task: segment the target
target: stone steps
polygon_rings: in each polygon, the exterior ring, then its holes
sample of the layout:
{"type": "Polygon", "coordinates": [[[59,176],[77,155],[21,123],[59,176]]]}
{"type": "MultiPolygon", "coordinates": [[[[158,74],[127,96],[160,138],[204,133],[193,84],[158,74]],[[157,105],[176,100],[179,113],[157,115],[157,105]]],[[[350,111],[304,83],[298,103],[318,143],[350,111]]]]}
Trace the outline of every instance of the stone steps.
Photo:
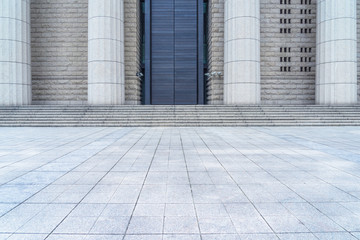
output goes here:
{"type": "Polygon", "coordinates": [[[50,127],[55,126],[59,127],[66,126],[100,127],[104,126],[115,127],[127,126],[131,127],[140,126],[146,127],[161,126],[168,127],[177,126],[181,127],[192,126],[360,126],[360,106],[279,106],[194,106],[36,106],[9,107],[0,107],[0,126],[19,126],[50,127]]]}

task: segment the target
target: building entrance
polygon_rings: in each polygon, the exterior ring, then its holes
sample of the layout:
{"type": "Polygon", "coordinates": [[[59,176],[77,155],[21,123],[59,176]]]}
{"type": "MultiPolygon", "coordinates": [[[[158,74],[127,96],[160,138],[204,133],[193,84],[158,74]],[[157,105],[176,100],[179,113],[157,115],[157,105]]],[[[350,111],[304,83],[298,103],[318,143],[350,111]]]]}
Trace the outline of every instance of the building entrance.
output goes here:
{"type": "Polygon", "coordinates": [[[145,104],[162,105],[187,105],[204,104],[204,72],[203,53],[204,49],[203,45],[204,33],[203,0],[145,0],[145,87],[145,104]]]}

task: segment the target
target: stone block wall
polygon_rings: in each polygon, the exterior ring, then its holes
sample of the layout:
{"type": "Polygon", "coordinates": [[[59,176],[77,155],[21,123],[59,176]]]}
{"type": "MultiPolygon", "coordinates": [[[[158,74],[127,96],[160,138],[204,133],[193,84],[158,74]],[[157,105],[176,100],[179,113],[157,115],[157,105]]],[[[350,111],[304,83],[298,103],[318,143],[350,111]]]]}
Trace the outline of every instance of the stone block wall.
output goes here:
{"type": "Polygon", "coordinates": [[[88,29],[88,0],[31,0],[31,11],[32,63],[32,86],[33,104],[83,104],[87,102],[87,43],[88,39],[87,35],[88,29]]]}
{"type": "Polygon", "coordinates": [[[141,53],[140,46],[141,48],[140,24],[140,20],[141,8],[139,0],[124,0],[125,18],[125,43],[124,41],[125,47],[125,100],[126,104],[136,105],[141,104],[141,81],[136,75],[137,72],[140,72],[141,68],[141,58],[140,60],[141,53]]]}
{"type": "MultiPolygon", "coordinates": [[[[208,47],[208,72],[220,72],[224,73],[224,0],[209,0],[208,12],[209,20],[208,47]]],[[[206,83],[207,95],[207,104],[223,104],[223,77],[213,77],[208,79],[206,83]]]]}
{"type": "Polygon", "coordinates": [[[290,4],[280,4],[280,0],[261,0],[261,86],[262,104],[315,104],[316,36],[316,1],[312,0],[310,4],[301,4],[301,0],[292,0],[290,4]],[[311,33],[308,32],[311,28],[311,33]]]}

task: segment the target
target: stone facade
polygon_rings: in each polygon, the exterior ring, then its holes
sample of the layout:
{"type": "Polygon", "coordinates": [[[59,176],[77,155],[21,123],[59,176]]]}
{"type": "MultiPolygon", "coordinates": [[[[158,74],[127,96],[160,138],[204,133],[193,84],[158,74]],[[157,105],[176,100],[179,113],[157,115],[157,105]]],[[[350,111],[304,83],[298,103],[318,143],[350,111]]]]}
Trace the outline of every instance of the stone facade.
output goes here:
{"type": "Polygon", "coordinates": [[[31,21],[32,75],[32,86],[33,104],[74,104],[87,103],[87,74],[88,8],[88,0],[31,0],[31,21]]]}
{"type": "Polygon", "coordinates": [[[305,1],[297,0],[292,0],[290,4],[280,4],[280,0],[261,0],[261,88],[262,104],[315,104],[315,70],[316,38],[316,2],[311,0],[311,4],[301,4],[301,2],[305,3],[305,1]],[[311,33],[308,32],[311,28],[311,33]]]}
{"type": "Polygon", "coordinates": [[[124,0],[125,14],[125,79],[125,98],[126,104],[135,105],[141,104],[141,79],[135,75],[141,71],[141,66],[140,59],[141,51],[140,18],[140,2],[137,0],[124,0]]]}
{"type": "MultiPolygon", "coordinates": [[[[301,0],[292,0],[290,5],[280,4],[280,0],[260,0],[261,18],[261,104],[315,104],[315,77],[316,33],[316,1],[312,1],[311,4],[301,4],[301,0]],[[280,13],[280,9],[291,9],[291,14],[288,15],[280,13]],[[291,33],[280,33],[280,28],[291,28],[291,33]],[[292,48],[290,53],[280,52],[280,48],[292,48]],[[291,19],[291,23],[280,23],[280,19],[291,19]],[[286,71],[281,71],[281,67],[291,67],[291,72],[286,71]],[[280,62],[286,58],[291,58],[290,62],[280,62]],[[311,29],[311,33],[305,33],[304,29],[311,29]],[[310,48],[312,52],[308,52],[310,48]]],[[[224,0],[209,0],[209,73],[218,71],[223,72],[224,60],[224,0]]],[[[223,102],[223,77],[213,77],[207,82],[208,90],[208,104],[218,104],[223,102]]]]}
{"type": "MultiPolygon", "coordinates": [[[[209,0],[208,14],[209,18],[208,21],[209,25],[208,42],[208,73],[219,72],[224,73],[224,0],[209,0]]],[[[223,88],[224,82],[222,76],[210,76],[206,83],[207,95],[207,104],[223,104],[223,88]]]]}
{"type": "MultiPolygon", "coordinates": [[[[88,0],[28,0],[31,4],[31,42],[32,104],[88,104],[88,0]]],[[[316,62],[316,42],[317,30],[316,21],[317,3],[324,0],[292,0],[290,5],[289,1],[271,0],[260,0],[261,78],[261,104],[315,104],[316,62]]],[[[222,73],[222,75],[211,75],[206,82],[207,104],[224,104],[224,12],[225,0],[209,0],[208,7],[208,73],[222,73]]],[[[140,19],[141,9],[139,0],[124,0],[124,49],[125,71],[125,104],[137,105],[141,103],[141,80],[135,75],[141,71],[140,62],[141,50],[140,19]]],[[[357,64],[358,102],[360,99],[360,0],[355,0],[357,5],[357,35],[358,39],[357,54],[357,64]]],[[[12,0],[3,0],[7,2],[12,0]]]]}

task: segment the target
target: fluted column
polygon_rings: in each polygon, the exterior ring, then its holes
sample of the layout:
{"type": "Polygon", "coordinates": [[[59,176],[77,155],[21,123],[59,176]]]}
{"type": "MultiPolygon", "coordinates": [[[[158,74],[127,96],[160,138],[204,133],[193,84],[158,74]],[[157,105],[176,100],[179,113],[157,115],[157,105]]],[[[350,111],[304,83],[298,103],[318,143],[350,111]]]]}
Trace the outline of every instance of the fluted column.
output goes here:
{"type": "Polygon", "coordinates": [[[317,23],[317,62],[316,85],[316,103],[329,105],[344,104],[352,104],[357,103],[357,38],[356,15],[356,0],[318,0],[317,23]]]}
{"type": "Polygon", "coordinates": [[[224,35],[225,40],[224,67],[224,104],[260,104],[260,96],[260,0],[225,0],[225,31],[224,35]]]}
{"type": "Polygon", "coordinates": [[[88,39],[89,39],[88,46],[88,103],[95,105],[105,105],[124,104],[125,100],[125,88],[124,59],[124,17],[123,0],[89,0],[89,18],[88,22],[89,26],[88,39]]]}
{"type": "Polygon", "coordinates": [[[31,104],[31,71],[30,22],[30,0],[0,0],[0,105],[26,105],[31,104]]]}

